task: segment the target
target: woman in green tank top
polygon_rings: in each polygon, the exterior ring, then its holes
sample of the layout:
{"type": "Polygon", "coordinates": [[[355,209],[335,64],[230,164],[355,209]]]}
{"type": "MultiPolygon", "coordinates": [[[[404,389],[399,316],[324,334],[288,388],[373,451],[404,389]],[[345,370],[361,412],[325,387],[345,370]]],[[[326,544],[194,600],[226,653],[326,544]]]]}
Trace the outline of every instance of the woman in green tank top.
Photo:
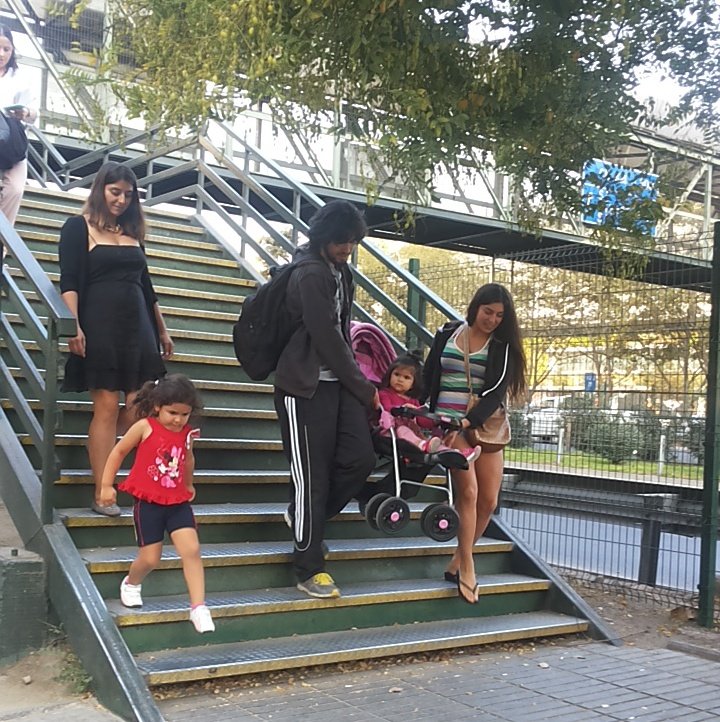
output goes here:
{"type": "MultiPolygon", "coordinates": [[[[506,401],[506,397],[521,398],[526,392],[524,353],[513,301],[509,291],[499,284],[490,283],[479,288],[468,306],[465,323],[453,322],[445,325],[436,335],[425,365],[425,382],[430,410],[440,409],[459,418],[464,429],[481,427],[506,401]],[[468,371],[464,366],[467,351],[468,371]]],[[[455,493],[455,506],[460,519],[457,547],[445,573],[445,579],[457,585],[459,596],[468,603],[477,603],[479,593],[473,559],[473,545],[483,534],[497,505],[503,473],[503,453],[501,447],[493,449],[485,448],[465,471],[457,469],[452,471],[455,493]]],[[[447,444],[461,450],[472,447],[461,430],[445,440],[447,444]]]]}

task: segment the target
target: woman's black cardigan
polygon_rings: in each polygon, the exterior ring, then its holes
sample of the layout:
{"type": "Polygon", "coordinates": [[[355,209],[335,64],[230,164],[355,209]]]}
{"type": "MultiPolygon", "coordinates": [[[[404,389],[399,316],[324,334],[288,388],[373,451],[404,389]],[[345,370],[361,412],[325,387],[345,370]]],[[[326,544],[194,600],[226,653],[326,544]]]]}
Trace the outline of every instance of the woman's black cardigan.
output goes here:
{"type": "MultiPolygon", "coordinates": [[[[513,376],[513,365],[508,344],[493,337],[490,341],[483,390],[479,393],[478,403],[466,414],[472,428],[481,426],[504,401],[508,385],[513,376]]],[[[441,356],[447,342],[454,332],[463,323],[460,321],[449,321],[436,334],[426,360],[424,370],[425,395],[431,411],[435,410],[439,394],[441,374],[441,356]]]]}
{"type": "MultiPolygon", "coordinates": [[[[85,291],[88,279],[89,235],[87,222],[83,216],[71,216],[64,224],[61,230],[59,246],[60,280],[60,292],[76,291],[78,295],[78,319],[81,329],[83,325],[85,291]]],[[[157,339],[159,335],[154,309],[157,298],[146,266],[142,274],[141,281],[143,294],[150,319],[157,339]]]]}

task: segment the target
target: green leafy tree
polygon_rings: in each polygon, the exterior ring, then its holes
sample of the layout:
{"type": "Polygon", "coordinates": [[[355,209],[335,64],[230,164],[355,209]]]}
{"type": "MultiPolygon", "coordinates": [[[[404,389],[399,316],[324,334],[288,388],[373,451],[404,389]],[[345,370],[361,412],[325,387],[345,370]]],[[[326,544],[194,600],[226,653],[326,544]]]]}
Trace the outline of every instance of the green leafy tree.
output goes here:
{"type": "MultiPolygon", "coordinates": [[[[578,173],[587,159],[601,157],[630,133],[631,124],[644,120],[646,109],[633,92],[643,73],[660,70],[686,90],[667,121],[691,115],[695,123],[717,134],[720,79],[719,24],[714,0],[611,0],[591,4],[585,0],[546,0],[536,3],[508,0],[118,0],[116,17],[126,19],[115,29],[116,57],[132,55],[131,73],[117,86],[131,111],[168,127],[196,126],[208,117],[231,118],[250,105],[262,101],[283,121],[315,130],[334,122],[336,130],[380,151],[383,161],[412,188],[425,190],[437,162],[458,169],[470,160],[524,180],[517,193],[521,213],[528,217],[550,200],[557,211],[578,209],[578,173]]],[[[659,204],[645,201],[631,212],[654,219],[660,213],[659,204]]],[[[632,218],[622,225],[635,228],[632,218]]]]}

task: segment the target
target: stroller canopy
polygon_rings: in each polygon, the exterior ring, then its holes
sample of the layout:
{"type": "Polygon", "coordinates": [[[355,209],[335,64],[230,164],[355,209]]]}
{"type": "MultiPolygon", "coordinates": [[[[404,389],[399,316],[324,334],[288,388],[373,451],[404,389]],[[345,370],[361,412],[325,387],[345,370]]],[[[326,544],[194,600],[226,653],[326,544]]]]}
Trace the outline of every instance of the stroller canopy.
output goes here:
{"type": "Polygon", "coordinates": [[[381,382],[388,368],[396,358],[396,354],[392,344],[382,329],[372,324],[352,321],[350,327],[351,345],[357,362],[362,372],[366,378],[377,385],[381,382]]]}

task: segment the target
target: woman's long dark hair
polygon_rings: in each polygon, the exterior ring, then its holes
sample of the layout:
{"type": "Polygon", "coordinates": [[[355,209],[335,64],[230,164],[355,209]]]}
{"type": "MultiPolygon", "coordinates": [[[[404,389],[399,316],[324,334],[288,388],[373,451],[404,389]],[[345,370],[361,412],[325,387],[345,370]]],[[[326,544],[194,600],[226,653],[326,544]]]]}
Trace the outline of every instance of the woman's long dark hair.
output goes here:
{"type": "Polygon", "coordinates": [[[10,42],[13,47],[13,51],[10,58],[5,67],[16,71],[18,68],[17,57],[17,53],[13,39],[12,32],[8,26],[4,25],[0,25],[0,37],[5,37],[10,42]]]}
{"type": "Polygon", "coordinates": [[[468,306],[466,317],[467,325],[472,326],[475,321],[480,306],[498,303],[503,304],[503,319],[493,333],[494,337],[509,345],[513,372],[508,385],[509,397],[517,400],[524,396],[527,390],[526,377],[526,361],[522,343],[522,338],[512,297],[508,290],[502,285],[495,283],[489,283],[478,288],[468,306]]]}
{"type": "Polygon", "coordinates": [[[130,203],[123,213],[117,218],[117,222],[121,227],[124,234],[136,239],[144,247],[145,234],[146,230],[144,216],[140,202],[137,185],[137,177],[131,169],[116,162],[112,161],[103,164],[95,177],[88,197],[82,211],[87,214],[89,223],[100,230],[115,223],[115,218],[109,213],[105,197],[105,186],[125,180],[132,188],[132,195],[130,203]]]}
{"type": "Polygon", "coordinates": [[[202,400],[192,381],[182,374],[170,374],[156,381],[147,381],[138,392],[135,398],[133,408],[137,418],[144,418],[154,415],[156,407],[166,406],[178,403],[191,406],[193,416],[202,409],[202,400]]]}

